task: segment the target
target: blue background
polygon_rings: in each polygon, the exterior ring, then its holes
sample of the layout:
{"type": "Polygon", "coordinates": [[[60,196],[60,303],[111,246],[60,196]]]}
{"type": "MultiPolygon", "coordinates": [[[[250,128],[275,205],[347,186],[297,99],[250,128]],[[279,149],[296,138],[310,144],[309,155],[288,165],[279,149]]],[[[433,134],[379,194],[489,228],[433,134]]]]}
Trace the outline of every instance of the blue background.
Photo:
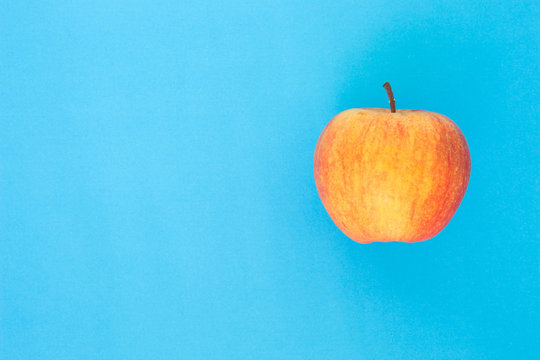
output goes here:
{"type": "Polygon", "coordinates": [[[539,173],[540,3],[536,1],[225,1],[104,1],[2,1],[0,18],[0,359],[531,359],[540,356],[540,318],[539,173]],[[353,107],[388,107],[382,83],[388,80],[393,85],[398,108],[426,109],[444,114],[454,120],[466,135],[472,155],[472,173],[468,191],[454,219],[436,239],[416,244],[358,244],[345,237],[326,214],[314,186],[312,161],[316,140],[328,121],[338,112],[353,107]]]}

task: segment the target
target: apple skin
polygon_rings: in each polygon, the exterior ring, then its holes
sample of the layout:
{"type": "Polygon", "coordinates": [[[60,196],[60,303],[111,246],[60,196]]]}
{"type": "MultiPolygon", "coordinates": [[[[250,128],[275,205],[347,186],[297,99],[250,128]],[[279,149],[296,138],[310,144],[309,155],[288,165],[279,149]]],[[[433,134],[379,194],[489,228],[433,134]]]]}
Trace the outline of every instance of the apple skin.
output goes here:
{"type": "Polygon", "coordinates": [[[394,114],[388,109],[367,108],[346,110],[334,117],[326,126],[319,138],[314,155],[314,171],[316,187],[325,208],[334,222],[348,237],[360,243],[399,241],[404,242],[417,242],[433,238],[447,225],[456,211],[465,193],[469,181],[471,166],[469,149],[464,136],[455,123],[441,114],[419,110],[398,110],[394,114]]]}

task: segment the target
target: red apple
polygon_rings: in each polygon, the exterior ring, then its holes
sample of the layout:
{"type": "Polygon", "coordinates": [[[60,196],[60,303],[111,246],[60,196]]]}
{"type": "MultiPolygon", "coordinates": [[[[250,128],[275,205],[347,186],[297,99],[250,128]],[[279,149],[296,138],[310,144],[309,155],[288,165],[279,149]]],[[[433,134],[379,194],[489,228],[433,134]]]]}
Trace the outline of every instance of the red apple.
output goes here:
{"type": "Polygon", "coordinates": [[[337,115],[327,124],[318,141],[314,157],[314,172],[317,189],[325,208],[336,225],[350,238],[361,243],[397,241],[414,242],[430,239],[439,233],[450,221],[464,196],[469,180],[471,166],[469,150],[464,136],[455,123],[445,116],[433,112],[418,110],[396,110],[391,88],[385,83],[392,109],[368,108],[347,110],[337,115]]]}

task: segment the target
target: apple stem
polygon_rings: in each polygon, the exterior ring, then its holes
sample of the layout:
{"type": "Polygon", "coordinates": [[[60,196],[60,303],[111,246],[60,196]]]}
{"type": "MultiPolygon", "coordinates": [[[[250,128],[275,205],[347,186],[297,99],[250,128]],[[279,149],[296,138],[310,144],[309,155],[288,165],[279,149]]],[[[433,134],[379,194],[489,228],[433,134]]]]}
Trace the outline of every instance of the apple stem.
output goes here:
{"type": "Polygon", "coordinates": [[[389,82],[385,82],[383,85],[387,93],[389,100],[391,111],[393,113],[397,112],[396,111],[395,104],[395,99],[392,91],[391,86],[389,82]]]}

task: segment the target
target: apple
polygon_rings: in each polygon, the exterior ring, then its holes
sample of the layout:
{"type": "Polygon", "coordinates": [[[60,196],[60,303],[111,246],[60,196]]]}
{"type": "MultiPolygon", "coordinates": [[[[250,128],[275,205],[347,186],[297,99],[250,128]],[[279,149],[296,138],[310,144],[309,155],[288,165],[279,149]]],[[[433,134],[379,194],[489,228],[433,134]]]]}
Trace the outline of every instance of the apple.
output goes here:
{"type": "Polygon", "coordinates": [[[433,238],[449,223],[464,196],[469,181],[471,166],[469,149],[465,137],[455,123],[444,115],[422,110],[396,110],[391,88],[388,82],[383,85],[387,91],[392,109],[371,108],[349,109],[338,114],[328,123],[319,138],[314,155],[314,173],[316,186],[323,205],[334,222],[342,232],[355,241],[362,243],[399,241],[404,242],[417,242],[433,238]]]}

